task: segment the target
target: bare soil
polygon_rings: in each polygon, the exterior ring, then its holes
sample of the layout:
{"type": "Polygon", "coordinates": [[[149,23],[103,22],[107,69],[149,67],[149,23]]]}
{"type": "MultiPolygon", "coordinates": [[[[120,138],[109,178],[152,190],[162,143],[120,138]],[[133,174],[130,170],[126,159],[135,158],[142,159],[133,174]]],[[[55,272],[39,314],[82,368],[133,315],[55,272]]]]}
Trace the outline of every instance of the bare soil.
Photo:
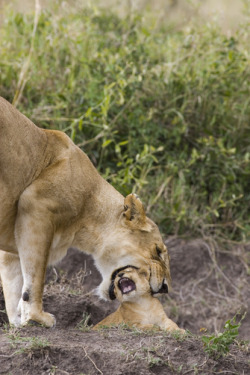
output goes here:
{"type": "Polygon", "coordinates": [[[124,327],[114,328],[97,332],[91,330],[91,325],[98,322],[117,308],[117,302],[101,302],[95,294],[95,287],[101,282],[101,276],[95,268],[90,257],[71,248],[67,256],[54,268],[48,270],[44,296],[44,309],[56,315],[57,323],[56,328],[48,329],[37,326],[31,326],[19,329],[8,327],[3,295],[0,287],[0,374],[54,374],[58,375],[65,374],[110,374],[114,375],[151,374],[250,374],[249,344],[244,340],[250,339],[250,314],[248,313],[242,323],[238,340],[231,347],[228,355],[219,359],[211,358],[205,353],[201,339],[206,328],[209,333],[222,331],[226,320],[233,317],[235,313],[249,311],[250,304],[249,269],[247,265],[250,248],[246,246],[238,247],[230,252],[223,251],[202,240],[184,240],[171,238],[166,242],[170,252],[173,289],[169,295],[162,297],[162,302],[167,313],[178,325],[191,332],[184,338],[172,336],[164,332],[154,331],[146,333],[138,330],[129,330],[124,327]]]}

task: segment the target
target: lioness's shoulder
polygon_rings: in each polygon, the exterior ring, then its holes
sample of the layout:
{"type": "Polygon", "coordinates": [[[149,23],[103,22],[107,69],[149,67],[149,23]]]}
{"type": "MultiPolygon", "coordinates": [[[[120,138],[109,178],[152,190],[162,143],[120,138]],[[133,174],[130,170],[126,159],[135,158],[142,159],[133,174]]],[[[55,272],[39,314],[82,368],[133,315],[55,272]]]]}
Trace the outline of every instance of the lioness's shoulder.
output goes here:
{"type": "Polygon", "coordinates": [[[44,131],[46,134],[49,142],[52,143],[56,144],[58,143],[65,147],[76,147],[72,140],[71,140],[69,136],[67,136],[64,132],[57,130],[52,130],[44,129],[44,131]]]}

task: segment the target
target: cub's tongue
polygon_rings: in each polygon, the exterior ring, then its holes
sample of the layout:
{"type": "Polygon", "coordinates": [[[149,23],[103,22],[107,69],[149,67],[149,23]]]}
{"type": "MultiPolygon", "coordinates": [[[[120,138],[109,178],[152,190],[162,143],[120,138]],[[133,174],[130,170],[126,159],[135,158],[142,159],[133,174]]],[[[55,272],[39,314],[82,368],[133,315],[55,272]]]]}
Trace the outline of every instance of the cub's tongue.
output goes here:
{"type": "Polygon", "coordinates": [[[131,280],[127,278],[124,278],[120,279],[118,284],[120,289],[122,293],[122,294],[126,294],[131,292],[132,291],[136,289],[136,287],[135,283],[131,280]]]}

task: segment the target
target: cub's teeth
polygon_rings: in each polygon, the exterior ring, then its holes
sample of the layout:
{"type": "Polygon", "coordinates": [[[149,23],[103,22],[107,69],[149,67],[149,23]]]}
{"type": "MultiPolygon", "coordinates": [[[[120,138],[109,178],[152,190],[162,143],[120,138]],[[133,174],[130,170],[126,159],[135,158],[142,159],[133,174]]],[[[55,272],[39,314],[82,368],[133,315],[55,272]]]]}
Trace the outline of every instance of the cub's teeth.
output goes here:
{"type": "Polygon", "coordinates": [[[126,293],[132,290],[133,289],[129,286],[124,288],[124,293],[126,293]]]}

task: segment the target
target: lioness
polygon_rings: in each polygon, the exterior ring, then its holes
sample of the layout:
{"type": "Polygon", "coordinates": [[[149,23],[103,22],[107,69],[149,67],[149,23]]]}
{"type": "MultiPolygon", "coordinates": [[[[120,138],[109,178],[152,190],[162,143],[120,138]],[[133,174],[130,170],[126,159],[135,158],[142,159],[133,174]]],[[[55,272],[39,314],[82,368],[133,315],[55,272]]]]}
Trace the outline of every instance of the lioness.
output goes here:
{"type": "Polygon", "coordinates": [[[43,311],[42,299],[46,267],[60,260],[71,245],[93,255],[97,267],[102,274],[103,280],[99,288],[99,296],[107,299],[112,271],[128,265],[139,267],[149,265],[151,270],[150,285],[153,293],[166,292],[170,279],[168,254],[156,224],[146,217],[142,204],[136,195],[130,194],[125,198],[101,177],[86,155],[63,132],[40,129],[4,99],[0,97],[0,250],[0,271],[9,322],[17,326],[33,321],[49,327],[55,325],[55,316],[43,311]]]}
{"type": "Polygon", "coordinates": [[[184,334],[185,330],[179,328],[173,321],[169,319],[165,313],[162,305],[158,299],[152,296],[151,290],[149,282],[150,278],[150,271],[149,267],[142,267],[139,269],[136,267],[129,267],[115,273],[109,291],[111,300],[117,298],[121,303],[121,304],[116,311],[108,316],[92,328],[96,330],[101,328],[104,326],[111,326],[126,323],[129,327],[134,326],[143,329],[150,329],[157,327],[163,330],[172,331],[178,331],[184,334]]]}

